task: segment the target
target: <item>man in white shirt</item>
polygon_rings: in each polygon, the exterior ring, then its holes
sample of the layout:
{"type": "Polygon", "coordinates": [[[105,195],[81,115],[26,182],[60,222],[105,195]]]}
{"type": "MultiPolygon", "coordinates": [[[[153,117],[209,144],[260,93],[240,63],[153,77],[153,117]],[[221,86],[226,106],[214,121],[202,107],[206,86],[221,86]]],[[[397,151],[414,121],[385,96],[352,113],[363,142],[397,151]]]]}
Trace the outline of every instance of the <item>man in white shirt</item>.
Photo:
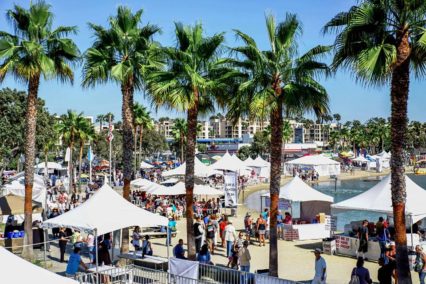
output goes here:
{"type": "Polygon", "coordinates": [[[227,243],[227,257],[230,257],[232,254],[231,249],[232,251],[232,247],[237,237],[235,228],[232,223],[233,222],[229,220],[227,225],[224,230],[226,243],[227,243]]]}
{"type": "Polygon", "coordinates": [[[324,258],[322,257],[321,256],[321,249],[317,248],[314,250],[315,260],[315,273],[313,281],[312,279],[312,284],[325,284],[326,282],[326,263],[324,258]]]}

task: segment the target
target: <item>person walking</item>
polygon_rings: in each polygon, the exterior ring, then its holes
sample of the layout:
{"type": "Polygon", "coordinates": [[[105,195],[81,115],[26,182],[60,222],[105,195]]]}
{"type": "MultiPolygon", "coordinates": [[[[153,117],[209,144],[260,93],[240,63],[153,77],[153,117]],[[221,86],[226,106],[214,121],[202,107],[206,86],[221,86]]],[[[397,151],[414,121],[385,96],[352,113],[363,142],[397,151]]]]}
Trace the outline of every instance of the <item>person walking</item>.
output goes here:
{"type": "Polygon", "coordinates": [[[350,283],[367,284],[371,284],[372,282],[372,280],[370,276],[369,270],[364,267],[364,258],[362,257],[358,257],[357,261],[356,266],[352,271],[351,275],[351,279],[352,279],[350,283]],[[358,282],[355,281],[356,277],[358,280],[358,282]]]}
{"type": "Polygon", "coordinates": [[[64,262],[64,258],[66,250],[67,243],[68,241],[66,232],[64,227],[61,227],[58,234],[59,239],[58,243],[60,250],[60,262],[62,263],[64,262]]]}
{"type": "Polygon", "coordinates": [[[389,240],[390,240],[390,235],[386,225],[385,227],[384,219],[383,217],[379,217],[379,219],[377,223],[376,224],[376,229],[377,239],[379,243],[380,249],[380,257],[384,259],[385,263],[386,264],[387,264],[386,251],[386,246],[389,240]]]}
{"type": "Polygon", "coordinates": [[[196,221],[193,225],[194,235],[194,236],[196,251],[197,254],[200,251],[202,243],[202,240],[204,232],[201,222],[201,218],[197,216],[196,221]]]}
{"type": "Polygon", "coordinates": [[[243,247],[239,249],[238,254],[240,265],[240,270],[246,272],[250,272],[250,263],[251,257],[250,253],[248,249],[249,242],[246,239],[243,243],[243,247]]]}
{"type": "Polygon", "coordinates": [[[168,228],[167,235],[166,246],[169,245],[171,245],[171,242],[172,234],[175,234],[176,232],[176,228],[177,224],[174,217],[170,217],[168,223],[168,228]]]}
{"type": "Polygon", "coordinates": [[[278,210],[277,219],[277,237],[283,239],[284,237],[283,231],[284,229],[284,217],[281,210],[278,210]]]}
{"type": "Polygon", "coordinates": [[[367,225],[368,227],[368,222],[369,221],[365,220],[363,221],[362,222],[362,226],[359,228],[357,236],[358,236],[359,243],[359,247],[357,253],[357,258],[361,256],[363,258],[365,258],[365,253],[369,252],[368,251],[368,230],[367,225]]]}
{"type": "Polygon", "coordinates": [[[325,259],[321,256],[321,249],[317,248],[314,250],[315,260],[315,274],[311,284],[325,284],[326,282],[326,273],[327,267],[325,259]]]}
{"type": "Polygon", "coordinates": [[[425,284],[426,270],[426,255],[423,250],[423,248],[419,245],[417,245],[415,249],[416,251],[416,259],[414,269],[419,275],[420,284],[425,284]]]}
{"type": "Polygon", "coordinates": [[[225,248],[225,228],[227,225],[227,220],[225,216],[226,215],[223,215],[219,223],[219,232],[221,240],[221,244],[222,248],[225,248]]]}
{"type": "Polygon", "coordinates": [[[232,257],[232,248],[237,236],[236,233],[235,227],[233,225],[231,220],[230,220],[226,223],[228,223],[224,230],[226,243],[227,247],[226,247],[227,255],[228,259],[231,255],[232,257]]]}
{"type": "Polygon", "coordinates": [[[262,242],[264,247],[265,246],[265,242],[266,224],[266,220],[264,219],[262,214],[260,214],[258,219],[256,223],[256,229],[259,235],[259,246],[262,246],[262,242]]]}
{"type": "Polygon", "coordinates": [[[214,254],[215,244],[214,245],[214,240],[216,233],[216,229],[211,219],[210,218],[206,226],[206,242],[210,251],[211,251],[211,254],[214,254]]]}
{"type": "Polygon", "coordinates": [[[252,232],[252,228],[253,220],[249,212],[247,212],[245,217],[244,220],[244,224],[246,235],[246,239],[249,243],[250,241],[252,232]]]}

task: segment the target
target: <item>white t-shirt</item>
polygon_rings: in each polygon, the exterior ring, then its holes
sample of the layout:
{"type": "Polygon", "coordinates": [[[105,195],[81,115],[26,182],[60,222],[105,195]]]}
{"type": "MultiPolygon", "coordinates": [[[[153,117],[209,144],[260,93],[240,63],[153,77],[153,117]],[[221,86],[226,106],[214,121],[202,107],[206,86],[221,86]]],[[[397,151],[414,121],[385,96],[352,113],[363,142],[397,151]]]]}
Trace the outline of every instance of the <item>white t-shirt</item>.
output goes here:
{"type": "MultiPolygon", "coordinates": [[[[315,261],[315,277],[322,277],[324,269],[326,269],[326,263],[324,258],[322,257],[319,258],[319,259],[315,261]]],[[[324,277],[326,277],[326,273],[325,272],[324,277]]]]}

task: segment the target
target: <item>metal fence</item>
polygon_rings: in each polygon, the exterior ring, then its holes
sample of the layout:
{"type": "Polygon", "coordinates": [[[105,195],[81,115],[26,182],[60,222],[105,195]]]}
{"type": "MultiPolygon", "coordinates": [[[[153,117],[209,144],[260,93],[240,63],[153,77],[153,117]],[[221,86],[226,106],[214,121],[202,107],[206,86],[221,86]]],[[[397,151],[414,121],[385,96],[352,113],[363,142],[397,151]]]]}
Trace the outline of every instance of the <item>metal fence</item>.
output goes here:
{"type": "Polygon", "coordinates": [[[129,266],[106,269],[100,268],[99,273],[81,274],[77,275],[76,280],[82,283],[105,283],[107,279],[109,283],[124,284],[124,283],[135,284],[214,284],[212,283],[235,284],[299,284],[297,282],[286,280],[262,274],[244,272],[223,267],[201,264],[199,266],[199,279],[193,279],[181,276],[173,275],[167,272],[138,266],[130,265],[129,266]]]}

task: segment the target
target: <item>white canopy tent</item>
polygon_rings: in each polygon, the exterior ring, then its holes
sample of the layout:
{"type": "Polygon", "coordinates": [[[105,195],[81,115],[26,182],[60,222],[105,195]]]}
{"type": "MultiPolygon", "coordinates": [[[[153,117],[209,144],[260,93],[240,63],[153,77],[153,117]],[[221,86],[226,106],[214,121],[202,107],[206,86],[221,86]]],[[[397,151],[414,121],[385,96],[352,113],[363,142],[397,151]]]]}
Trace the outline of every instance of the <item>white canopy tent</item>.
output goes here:
{"type": "Polygon", "coordinates": [[[15,255],[4,248],[0,246],[0,268],[5,272],[1,274],[2,283],[44,283],[67,284],[76,284],[80,282],[78,282],[72,279],[64,277],[33,264],[15,255]]]}
{"type": "MultiPolygon", "coordinates": [[[[203,163],[196,157],[195,156],[194,163],[194,172],[195,176],[200,177],[206,177],[217,174],[219,173],[203,163]]],[[[185,174],[186,168],[186,164],[185,162],[176,168],[168,171],[163,172],[162,175],[163,177],[178,176],[184,176],[185,174]]]]}
{"type": "Polygon", "coordinates": [[[363,156],[358,156],[359,157],[352,159],[353,162],[362,163],[366,163],[370,161],[368,160],[363,156]]]}
{"type": "Polygon", "coordinates": [[[161,185],[158,184],[147,179],[141,178],[139,178],[132,181],[131,182],[131,186],[147,191],[152,190],[161,186],[161,185]]]}
{"type": "MultiPolygon", "coordinates": [[[[391,177],[389,174],[377,184],[370,189],[354,197],[332,205],[332,208],[335,212],[352,210],[384,213],[391,216],[393,213],[391,194],[391,177]]],[[[405,176],[407,197],[405,210],[407,216],[411,216],[414,223],[426,217],[426,209],[424,202],[426,199],[426,191],[411,180],[409,177],[405,176]]]]}
{"type": "Polygon", "coordinates": [[[133,226],[149,227],[156,226],[167,226],[168,222],[167,218],[152,213],[138,207],[129,202],[116,192],[109,186],[109,185],[104,184],[94,195],[82,204],[74,209],[54,218],[43,221],[43,227],[51,228],[56,227],[67,227],[90,232],[94,232],[98,235],[104,234],[116,230],[133,226]]]}
{"type": "Polygon", "coordinates": [[[232,157],[227,151],[223,157],[213,164],[208,167],[214,170],[222,170],[235,172],[239,172],[240,174],[241,175],[246,174],[247,168],[245,164],[240,160],[236,157],[232,157]]]}
{"type": "Polygon", "coordinates": [[[154,168],[154,166],[150,164],[145,162],[146,161],[142,161],[140,164],[140,168],[143,169],[150,169],[154,168]]]}
{"type": "MultiPolygon", "coordinates": [[[[48,169],[59,170],[67,170],[67,168],[65,168],[61,165],[59,163],[53,162],[49,162],[47,163],[47,167],[48,169]]],[[[42,162],[33,167],[36,168],[40,169],[43,168],[43,170],[46,166],[45,162],[42,162]]]]}
{"type": "MultiPolygon", "coordinates": [[[[330,196],[322,193],[318,191],[311,187],[300,179],[300,178],[296,176],[291,181],[280,188],[279,198],[287,200],[296,202],[315,201],[322,201],[332,203],[334,199],[330,196]]],[[[269,197],[271,193],[267,193],[261,196],[269,197]]]]}
{"type": "Polygon", "coordinates": [[[175,178],[172,178],[168,179],[160,183],[160,184],[164,185],[165,184],[175,184],[179,182],[179,179],[175,178]]]}
{"type": "MultiPolygon", "coordinates": [[[[180,195],[184,195],[186,194],[186,190],[185,185],[183,182],[179,182],[173,186],[169,187],[162,186],[162,187],[149,191],[150,194],[166,196],[180,195]]],[[[210,195],[219,196],[223,195],[223,192],[221,191],[206,185],[195,185],[194,188],[194,195],[210,195]]]]}
{"type": "Polygon", "coordinates": [[[257,156],[255,160],[254,161],[254,165],[258,167],[270,167],[270,163],[262,158],[261,156],[257,156]]]}
{"type": "Polygon", "coordinates": [[[305,156],[285,163],[285,170],[287,174],[292,174],[292,172],[294,167],[314,169],[320,176],[340,175],[340,163],[328,158],[321,155],[311,155],[309,156],[305,156]]]}
{"type": "MultiPolygon", "coordinates": [[[[4,195],[12,194],[18,196],[25,196],[25,178],[23,173],[15,176],[10,179],[10,183],[7,183],[4,185],[3,194],[4,195]]],[[[46,191],[47,189],[44,183],[43,177],[34,173],[34,179],[32,196],[34,201],[41,203],[44,205],[46,201],[46,191]]]]}

